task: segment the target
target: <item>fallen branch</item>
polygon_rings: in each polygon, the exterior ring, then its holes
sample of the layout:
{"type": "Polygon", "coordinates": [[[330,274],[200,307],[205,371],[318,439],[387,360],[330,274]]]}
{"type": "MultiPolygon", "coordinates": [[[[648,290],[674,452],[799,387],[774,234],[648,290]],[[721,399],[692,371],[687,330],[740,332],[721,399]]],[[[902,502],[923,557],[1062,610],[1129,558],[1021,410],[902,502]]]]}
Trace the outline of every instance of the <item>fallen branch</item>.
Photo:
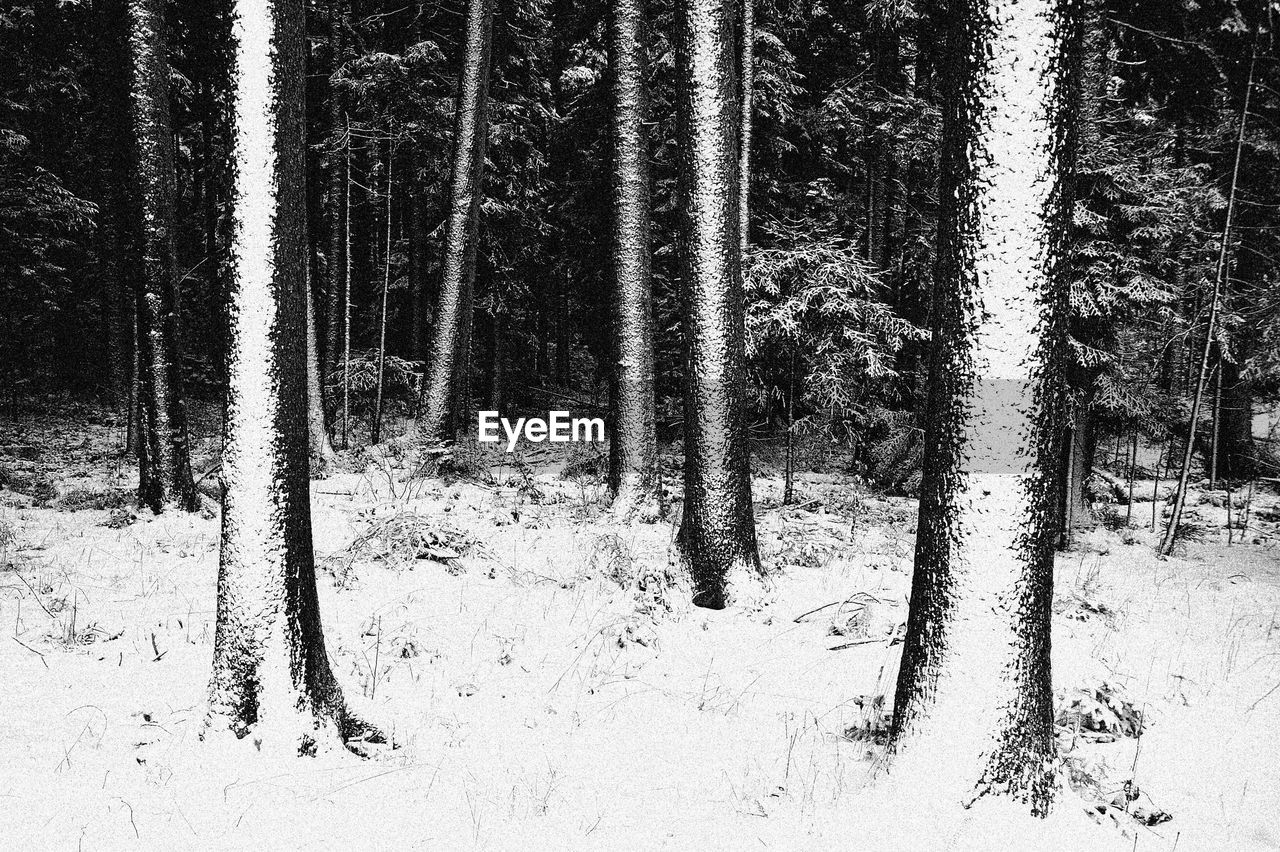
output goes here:
{"type": "Polygon", "coordinates": [[[793,619],[793,623],[801,623],[802,620],[807,617],[837,604],[843,607],[858,598],[864,598],[871,602],[880,603],[884,602],[869,593],[861,591],[855,592],[845,599],[828,603],[801,614],[793,619]]]}

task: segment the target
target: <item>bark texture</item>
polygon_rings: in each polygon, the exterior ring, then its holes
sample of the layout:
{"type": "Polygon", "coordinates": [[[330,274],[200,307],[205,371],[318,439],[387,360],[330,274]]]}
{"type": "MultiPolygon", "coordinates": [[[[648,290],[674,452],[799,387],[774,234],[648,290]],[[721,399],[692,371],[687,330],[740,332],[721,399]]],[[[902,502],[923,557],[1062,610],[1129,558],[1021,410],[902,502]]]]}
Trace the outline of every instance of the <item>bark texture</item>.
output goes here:
{"type": "Polygon", "coordinates": [[[740,90],[739,173],[739,236],[741,251],[745,253],[749,244],[751,165],[752,134],[754,110],[754,55],[755,41],[754,0],[741,0],[742,12],[740,90]]]}
{"type": "Polygon", "coordinates": [[[174,242],[175,200],[174,150],[169,111],[169,72],[163,0],[131,0],[128,7],[133,71],[131,109],[134,130],[142,273],[137,293],[138,409],[140,434],[138,442],[140,503],[159,513],[171,505],[191,511],[198,503],[190,469],[187,430],[180,369],[178,282],[174,242]]]}
{"type": "Polygon", "coordinates": [[[421,428],[427,440],[442,441],[454,438],[459,412],[460,390],[468,385],[462,372],[468,370],[479,211],[482,193],[484,155],[487,132],[487,103],[494,0],[467,0],[462,66],[455,112],[451,177],[442,266],[442,277],[425,384],[421,428]]]}
{"type": "Polygon", "coordinates": [[[310,520],[306,430],[297,427],[307,417],[303,95],[303,0],[237,0],[235,7],[235,94],[234,188],[229,379],[223,472],[225,485],[209,727],[229,730],[242,737],[251,731],[262,748],[309,753],[355,734],[358,728],[347,712],[326,653],[315,583],[310,520]]]}
{"type": "Polygon", "coordinates": [[[1068,121],[1078,72],[1079,22],[1054,0],[966,0],[952,7],[944,77],[941,213],[924,469],[909,620],[897,686],[891,737],[896,769],[929,794],[967,804],[987,794],[1007,795],[1027,803],[1034,814],[1047,814],[1055,794],[1050,628],[1064,382],[1067,303],[1062,269],[1073,134],[1068,121]]]}
{"type": "Polygon", "coordinates": [[[321,369],[314,299],[311,288],[307,285],[306,320],[306,367],[307,415],[311,469],[318,474],[324,473],[336,457],[325,421],[325,408],[321,388],[321,369]]]}
{"type": "Polygon", "coordinates": [[[612,373],[614,410],[610,448],[610,484],[614,492],[614,507],[625,513],[656,517],[659,507],[654,385],[651,254],[650,152],[647,128],[648,110],[646,91],[646,31],[643,0],[613,0],[610,7],[608,51],[614,102],[612,120],[613,147],[612,196],[614,219],[613,277],[614,365],[612,373]]]}
{"type": "Polygon", "coordinates": [[[326,170],[325,217],[328,241],[326,255],[324,360],[325,372],[333,372],[343,351],[343,302],[348,264],[346,233],[348,226],[346,217],[348,185],[348,146],[344,94],[332,81],[343,60],[345,23],[345,0],[329,0],[326,18],[329,29],[330,77],[328,104],[328,116],[330,136],[326,170]]]}
{"type": "Polygon", "coordinates": [[[686,356],[685,407],[685,502],[678,540],[694,584],[694,604],[717,609],[750,596],[761,579],[752,504],[745,385],[743,282],[740,269],[738,159],[739,110],[735,82],[734,24],[737,8],[736,0],[689,0],[679,4],[677,27],[677,111],[680,164],[682,294],[686,356]]]}

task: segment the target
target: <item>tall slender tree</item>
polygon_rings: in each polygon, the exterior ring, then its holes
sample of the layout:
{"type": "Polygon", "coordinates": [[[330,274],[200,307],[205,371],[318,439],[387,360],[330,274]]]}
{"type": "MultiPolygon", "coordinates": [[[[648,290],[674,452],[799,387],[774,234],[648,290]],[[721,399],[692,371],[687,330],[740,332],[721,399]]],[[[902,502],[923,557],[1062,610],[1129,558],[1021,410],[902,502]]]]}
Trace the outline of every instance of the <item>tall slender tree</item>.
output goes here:
{"type": "Polygon", "coordinates": [[[130,0],[128,9],[133,70],[131,98],[137,177],[137,211],[143,271],[137,293],[136,326],[139,435],[139,501],[158,513],[171,505],[191,511],[198,504],[190,468],[188,440],[180,367],[178,276],[174,244],[175,202],[174,146],[170,120],[169,67],[163,0],[130,0]]]}
{"type": "MultiPolygon", "coordinates": [[[[1172,553],[1176,541],[1185,503],[1202,403],[1210,371],[1211,357],[1217,339],[1224,298],[1230,280],[1232,231],[1236,209],[1240,170],[1249,115],[1249,108],[1257,61],[1256,35],[1251,51],[1248,71],[1236,138],[1232,171],[1214,281],[1210,295],[1204,342],[1201,350],[1179,476],[1175,489],[1170,519],[1159,547],[1159,553],[1166,556],[1172,553]]],[[[1211,479],[1216,477],[1216,457],[1211,462],[1211,479]]],[[[1213,437],[1213,453],[1217,451],[1217,433],[1213,437]]],[[[1221,374],[1219,365],[1219,397],[1221,385],[1221,374]]],[[[1218,427],[1215,413],[1214,430],[1218,427]]]]}
{"type": "Polygon", "coordinates": [[[309,280],[306,287],[306,349],[307,415],[311,469],[318,474],[323,474],[334,461],[335,454],[326,424],[324,402],[321,389],[321,369],[314,295],[309,280]]]}
{"type": "Polygon", "coordinates": [[[761,578],[752,503],[745,384],[743,281],[740,262],[738,154],[739,110],[734,76],[736,0],[682,0],[677,11],[677,107],[681,225],[682,302],[685,343],[685,499],[678,543],[694,584],[694,603],[715,610],[752,595],[761,578]]]}
{"type": "Polygon", "coordinates": [[[388,145],[386,173],[385,224],[385,249],[383,263],[383,279],[380,294],[378,357],[377,361],[374,414],[370,437],[370,444],[380,443],[384,405],[384,386],[387,340],[387,325],[388,297],[390,288],[393,241],[393,175],[394,153],[393,143],[389,136],[388,145]]]}
{"type": "Polygon", "coordinates": [[[1079,28],[1068,0],[964,0],[952,5],[943,76],[944,119],[940,226],[924,466],[910,611],[890,732],[898,770],[945,797],[969,802],[990,793],[1026,801],[1035,815],[1047,814],[1055,793],[1050,625],[1065,351],[1066,289],[1062,275],[1072,133],[1066,118],[1078,68],[1079,28]]]}
{"type": "Polygon", "coordinates": [[[755,72],[755,40],[756,34],[754,8],[754,0],[741,0],[742,8],[740,42],[740,118],[739,141],[739,236],[741,249],[744,254],[749,244],[752,129],[753,131],[755,72]]]}
{"type": "Polygon", "coordinates": [[[333,372],[343,354],[343,315],[344,293],[349,264],[347,240],[349,198],[349,129],[346,117],[344,92],[336,83],[336,76],[344,57],[347,5],[348,0],[329,0],[326,8],[327,14],[330,80],[327,105],[329,138],[326,171],[325,217],[327,229],[326,276],[324,324],[324,372],[333,372]]]}
{"type": "Polygon", "coordinates": [[[610,482],[615,494],[614,507],[629,515],[638,511],[653,518],[657,514],[659,485],[655,418],[651,256],[650,151],[647,127],[648,109],[646,90],[646,26],[643,0],[615,0],[610,4],[608,50],[613,99],[612,130],[612,187],[614,222],[613,280],[614,362],[612,369],[614,412],[610,451],[610,482]]]}
{"type": "Polygon", "coordinates": [[[431,350],[427,368],[420,428],[429,440],[443,441],[454,437],[462,410],[470,401],[459,397],[469,394],[463,372],[468,370],[480,204],[482,195],[484,155],[487,133],[488,91],[494,0],[468,0],[459,83],[455,110],[451,174],[440,287],[431,350]]]}
{"type": "Polygon", "coordinates": [[[225,484],[215,640],[208,726],[243,736],[252,731],[264,748],[311,753],[367,731],[348,713],[325,651],[314,573],[307,464],[307,431],[298,427],[307,414],[303,90],[304,0],[236,0],[234,24],[234,201],[232,229],[229,377],[223,470],[225,484]]]}
{"type": "Polygon", "coordinates": [[[93,167],[96,183],[95,199],[100,212],[97,231],[106,320],[105,327],[113,401],[122,408],[130,422],[136,414],[132,401],[133,316],[136,300],[135,265],[126,261],[130,251],[128,198],[131,119],[129,91],[121,82],[130,78],[129,31],[125,0],[109,0],[94,5],[94,24],[99,36],[94,60],[99,72],[92,92],[95,108],[94,149],[97,153],[93,167]]]}

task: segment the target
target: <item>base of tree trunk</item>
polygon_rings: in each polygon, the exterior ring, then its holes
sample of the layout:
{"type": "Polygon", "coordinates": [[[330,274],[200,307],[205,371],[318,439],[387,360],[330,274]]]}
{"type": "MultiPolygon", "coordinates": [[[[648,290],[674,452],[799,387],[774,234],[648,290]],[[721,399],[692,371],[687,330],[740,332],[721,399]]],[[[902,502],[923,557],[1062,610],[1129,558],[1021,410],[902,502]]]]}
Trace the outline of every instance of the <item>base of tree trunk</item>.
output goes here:
{"type": "Polygon", "coordinates": [[[731,560],[724,572],[722,584],[698,583],[697,575],[687,556],[682,551],[681,560],[686,573],[694,579],[693,605],[703,609],[721,610],[731,607],[752,609],[763,604],[772,591],[772,585],[763,573],[758,560],[745,557],[738,557],[731,560]]]}
{"type": "Polygon", "coordinates": [[[638,521],[642,523],[655,523],[661,519],[664,513],[659,490],[652,484],[646,483],[640,475],[628,476],[624,474],[613,498],[610,510],[615,519],[622,522],[638,521]]]}
{"type": "Polygon", "coordinates": [[[343,749],[364,755],[364,745],[386,743],[386,738],[378,729],[356,716],[348,709],[336,684],[327,685],[318,699],[311,699],[302,685],[295,685],[287,662],[274,665],[261,664],[256,669],[256,677],[241,680],[253,684],[248,691],[239,691],[229,682],[215,684],[201,738],[220,732],[229,733],[241,740],[249,738],[258,751],[289,756],[311,756],[343,749]]]}

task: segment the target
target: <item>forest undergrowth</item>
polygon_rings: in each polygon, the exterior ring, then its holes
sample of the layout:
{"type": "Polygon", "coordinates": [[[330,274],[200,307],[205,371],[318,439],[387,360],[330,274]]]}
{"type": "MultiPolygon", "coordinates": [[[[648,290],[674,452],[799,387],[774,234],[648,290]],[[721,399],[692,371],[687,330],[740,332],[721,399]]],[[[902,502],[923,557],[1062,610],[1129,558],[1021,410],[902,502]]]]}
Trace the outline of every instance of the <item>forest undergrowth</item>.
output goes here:
{"type": "Polygon", "coordinates": [[[765,599],[719,612],[692,609],[673,545],[680,502],[677,454],[663,453],[667,519],[622,525],[608,513],[598,450],[550,448],[514,454],[463,446],[446,465],[429,465],[406,436],[340,456],[335,473],[312,482],[312,513],[327,650],[350,703],[392,739],[365,759],[344,753],[288,762],[199,738],[212,647],[218,546],[216,417],[193,418],[193,465],[207,495],[202,512],[153,515],[130,500],[136,471],[121,449],[122,425],[103,409],[66,406],[0,424],[0,632],[0,736],[13,747],[0,769],[0,836],[13,849],[240,849],[295,837],[298,848],[569,849],[920,849],[931,840],[964,848],[1012,848],[1198,850],[1275,848],[1280,842],[1280,744],[1280,499],[1265,483],[1247,496],[1196,490],[1189,502],[1189,536],[1170,560],[1156,559],[1150,480],[1135,483],[1135,505],[1096,505],[1101,522],[1057,559],[1053,655],[1062,775],[1069,788],[1050,821],[1033,820],[985,803],[964,823],[906,802],[879,768],[906,612],[914,540],[915,500],[870,489],[829,453],[822,469],[797,474],[794,505],[782,505],[782,474],[767,462],[755,470],[756,521],[772,585],[765,599]]]}

